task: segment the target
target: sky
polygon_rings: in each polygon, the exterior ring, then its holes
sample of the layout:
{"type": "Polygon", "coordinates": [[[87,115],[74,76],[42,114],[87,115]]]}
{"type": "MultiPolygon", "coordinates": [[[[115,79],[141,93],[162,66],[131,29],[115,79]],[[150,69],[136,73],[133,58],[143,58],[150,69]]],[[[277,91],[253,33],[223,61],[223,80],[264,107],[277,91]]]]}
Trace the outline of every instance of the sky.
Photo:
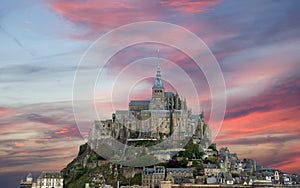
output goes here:
{"type": "MultiPolygon", "coordinates": [[[[300,61],[300,13],[298,0],[281,1],[267,0],[263,1],[205,0],[91,0],[82,1],[76,0],[2,0],[0,8],[0,173],[0,183],[6,187],[16,187],[21,177],[25,177],[31,171],[36,177],[42,170],[60,170],[76,156],[79,145],[83,144],[94,117],[89,117],[87,113],[83,113],[84,118],[75,119],[73,112],[73,86],[76,71],[79,66],[86,71],[87,78],[94,68],[81,63],[82,57],[93,43],[103,35],[123,25],[144,21],[160,21],[178,25],[197,35],[206,45],[216,59],[224,78],[226,89],[226,108],[224,121],[220,125],[212,126],[218,148],[226,146],[233,152],[238,153],[239,158],[252,158],[265,167],[277,168],[290,173],[300,173],[300,151],[299,147],[300,137],[300,61]]],[[[162,66],[162,77],[167,89],[178,92],[186,98],[194,113],[198,113],[194,101],[200,101],[201,108],[205,113],[205,119],[209,122],[212,106],[212,95],[206,74],[215,74],[201,71],[188,55],[173,47],[161,44],[146,43],[133,45],[121,50],[113,56],[105,66],[97,81],[95,90],[96,106],[101,118],[109,118],[111,113],[119,109],[126,109],[130,99],[149,99],[156,71],[158,48],[162,66]],[[194,85],[197,95],[189,95],[188,84],[181,83],[182,77],[177,76],[176,70],[183,70],[194,85]],[[142,79],[136,81],[137,75],[148,75],[142,79]]],[[[170,37],[186,40],[174,31],[167,30],[158,34],[161,38],[170,37]]],[[[119,38],[112,38],[106,50],[118,44],[119,38]]],[[[95,56],[91,56],[91,61],[101,62],[95,56]]],[[[130,40],[131,34],[122,37],[130,40]]]]}

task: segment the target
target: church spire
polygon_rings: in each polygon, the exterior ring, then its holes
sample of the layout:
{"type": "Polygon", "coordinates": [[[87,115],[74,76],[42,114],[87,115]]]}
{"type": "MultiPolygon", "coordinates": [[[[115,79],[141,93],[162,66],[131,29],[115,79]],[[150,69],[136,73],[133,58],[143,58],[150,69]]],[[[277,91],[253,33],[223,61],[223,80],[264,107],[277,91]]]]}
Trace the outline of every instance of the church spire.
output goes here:
{"type": "Polygon", "coordinates": [[[161,78],[160,63],[159,50],[157,51],[158,55],[158,60],[157,71],[156,76],[155,83],[153,87],[156,88],[163,88],[163,84],[161,78]]]}
{"type": "Polygon", "coordinates": [[[158,59],[157,70],[156,75],[155,82],[152,88],[152,97],[151,101],[149,105],[149,109],[152,110],[164,110],[165,108],[165,96],[164,87],[161,78],[160,61],[159,54],[159,50],[157,50],[158,55],[158,59]]]}
{"type": "Polygon", "coordinates": [[[159,48],[157,52],[158,58],[157,72],[156,77],[160,79],[161,79],[160,65],[160,59],[159,52],[159,48]]]}

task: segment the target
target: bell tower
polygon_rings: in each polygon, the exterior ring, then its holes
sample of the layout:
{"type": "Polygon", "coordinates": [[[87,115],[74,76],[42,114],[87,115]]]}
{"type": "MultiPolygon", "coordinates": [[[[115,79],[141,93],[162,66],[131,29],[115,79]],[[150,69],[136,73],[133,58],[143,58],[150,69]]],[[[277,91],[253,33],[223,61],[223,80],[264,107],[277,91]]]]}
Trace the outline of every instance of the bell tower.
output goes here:
{"type": "Polygon", "coordinates": [[[154,84],[152,88],[152,97],[149,108],[151,109],[149,110],[164,110],[164,87],[161,79],[160,62],[158,61],[157,71],[155,80],[154,84]]]}

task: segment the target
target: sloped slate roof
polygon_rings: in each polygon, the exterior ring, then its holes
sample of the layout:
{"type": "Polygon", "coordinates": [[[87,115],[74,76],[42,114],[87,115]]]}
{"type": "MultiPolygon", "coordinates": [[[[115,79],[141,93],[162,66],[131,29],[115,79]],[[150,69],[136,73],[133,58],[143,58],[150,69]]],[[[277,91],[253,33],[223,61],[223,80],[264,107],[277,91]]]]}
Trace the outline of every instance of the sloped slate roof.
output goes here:
{"type": "Polygon", "coordinates": [[[191,168],[167,168],[167,172],[174,172],[179,173],[186,172],[190,173],[194,170],[191,168]]]}
{"type": "Polygon", "coordinates": [[[151,100],[134,100],[130,101],[129,105],[149,105],[150,101],[151,100]]]}

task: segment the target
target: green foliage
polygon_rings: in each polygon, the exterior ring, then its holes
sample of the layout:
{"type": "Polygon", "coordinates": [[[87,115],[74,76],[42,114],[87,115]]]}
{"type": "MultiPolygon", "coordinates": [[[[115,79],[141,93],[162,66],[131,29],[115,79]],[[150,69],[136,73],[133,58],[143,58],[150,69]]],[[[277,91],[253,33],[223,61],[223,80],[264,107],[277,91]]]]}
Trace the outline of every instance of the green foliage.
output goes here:
{"type": "Polygon", "coordinates": [[[152,146],[157,144],[157,141],[149,140],[145,140],[141,141],[138,141],[133,144],[135,147],[141,146],[148,147],[152,146]]]}
{"type": "Polygon", "coordinates": [[[142,166],[146,163],[151,163],[156,164],[158,162],[157,158],[151,155],[143,155],[145,156],[138,157],[130,161],[125,161],[125,164],[129,164],[127,165],[130,166],[133,164],[136,166],[142,166]]]}
{"type": "Polygon", "coordinates": [[[88,159],[88,162],[94,161],[98,160],[98,155],[95,153],[94,153],[90,155],[88,159]]]}
{"type": "Polygon", "coordinates": [[[213,149],[211,150],[217,151],[216,145],[217,144],[213,143],[207,148],[209,149],[213,149]]]}
{"type": "Polygon", "coordinates": [[[130,138],[133,139],[137,139],[139,136],[139,132],[137,131],[133,132],[130,133],[130,138]]]}
{"type": "Polygon", "coordinates": [[[85,187],[85,183],[87,182],[81,181],[77,181],[73,182],[69,184],[68,183],[68,188],[81,188],[85,187]]]}
{"type": "Polygon", "coordinates": [[[161,162],[159,163],[157,163],[156,166],[162,166],[166,167],[167,163],[161,162]]]}
{"type": "Polygon", "coordinates": [[[202,157],[204,153],[203,152],[201,148],[200,150],[200,146],[199,144],[195,144],[191,141],[189,141],[185,146],[185,148],[184,146],[185,151],[180,151],[178,154],[179,157],[187,157],[189,159],[197,158],[198,159],[202,157]]]}
{"type": "Polygon", "coordinates": [[[206,160],[205,162],[207,163],[216,164],[217,158],[218,157],[213,156],[209,156],[206,160]]]}
{"type": "Polygon", "coordinates": [[[160,139],[162,140],[164,138],[164,134],[160,132],[159,135],[160,139]]]}
{"type": "Polygon", "coordinates": [[[205,172],[204,174],[204,171],[198,171],[197,176],[204,176],[205,172]]]}
{"type": "Polygon", "coordinates": [[[136,174],[132,179],[130,183],[132,185],[141,185],[142,183],[142,175],[140,174],[136,174]]]}
{"type": "Polygon", "coordinates": [[[232,177],[234,178],[239,177],[239,174],[237,173],[232,173],[232,177]]]}
{"type": "Polygon", "coordinates": [[[202,176],[204,175],[204,171],[203,162],[200,160],[196,160],[192,162],[192,166],[194,170],[193,172],[194,176],[202,176]]]}
{"type": "Polygon", "coordinates": [[[166,168],[186,168],[187,166],[188,160],[185,158],[177,157],[179,158],[175,159],[169,160],[167,164],[166,163],[166,168]]]}
{"type": "Polygon", "coordinates": [[[88,169],[86,168],[79,168],[77,169],[76,170],[74,176],[74,181],[70,182],[67,186],[69,188],[76,188],[83,187],[86,185],[84,184],[89,182],[88,177],[88,169]]]}
{"type": "Polygon", "coordinates": [[[192,161],[192,167],[197,167],[199,165],[199,161],[192,161]]]}
{"type": "Polygon", "coordinates": [[[87,149],[88,145],[86,142],[85,144],[81,145],[79,149],[78,156],[82,155],[87,149]]]}
{"type": "Polygon", "coordinates": [[[75,174],[75,179],[78,179],[86,173],[86,168],[77,168],[75,174]]]}

